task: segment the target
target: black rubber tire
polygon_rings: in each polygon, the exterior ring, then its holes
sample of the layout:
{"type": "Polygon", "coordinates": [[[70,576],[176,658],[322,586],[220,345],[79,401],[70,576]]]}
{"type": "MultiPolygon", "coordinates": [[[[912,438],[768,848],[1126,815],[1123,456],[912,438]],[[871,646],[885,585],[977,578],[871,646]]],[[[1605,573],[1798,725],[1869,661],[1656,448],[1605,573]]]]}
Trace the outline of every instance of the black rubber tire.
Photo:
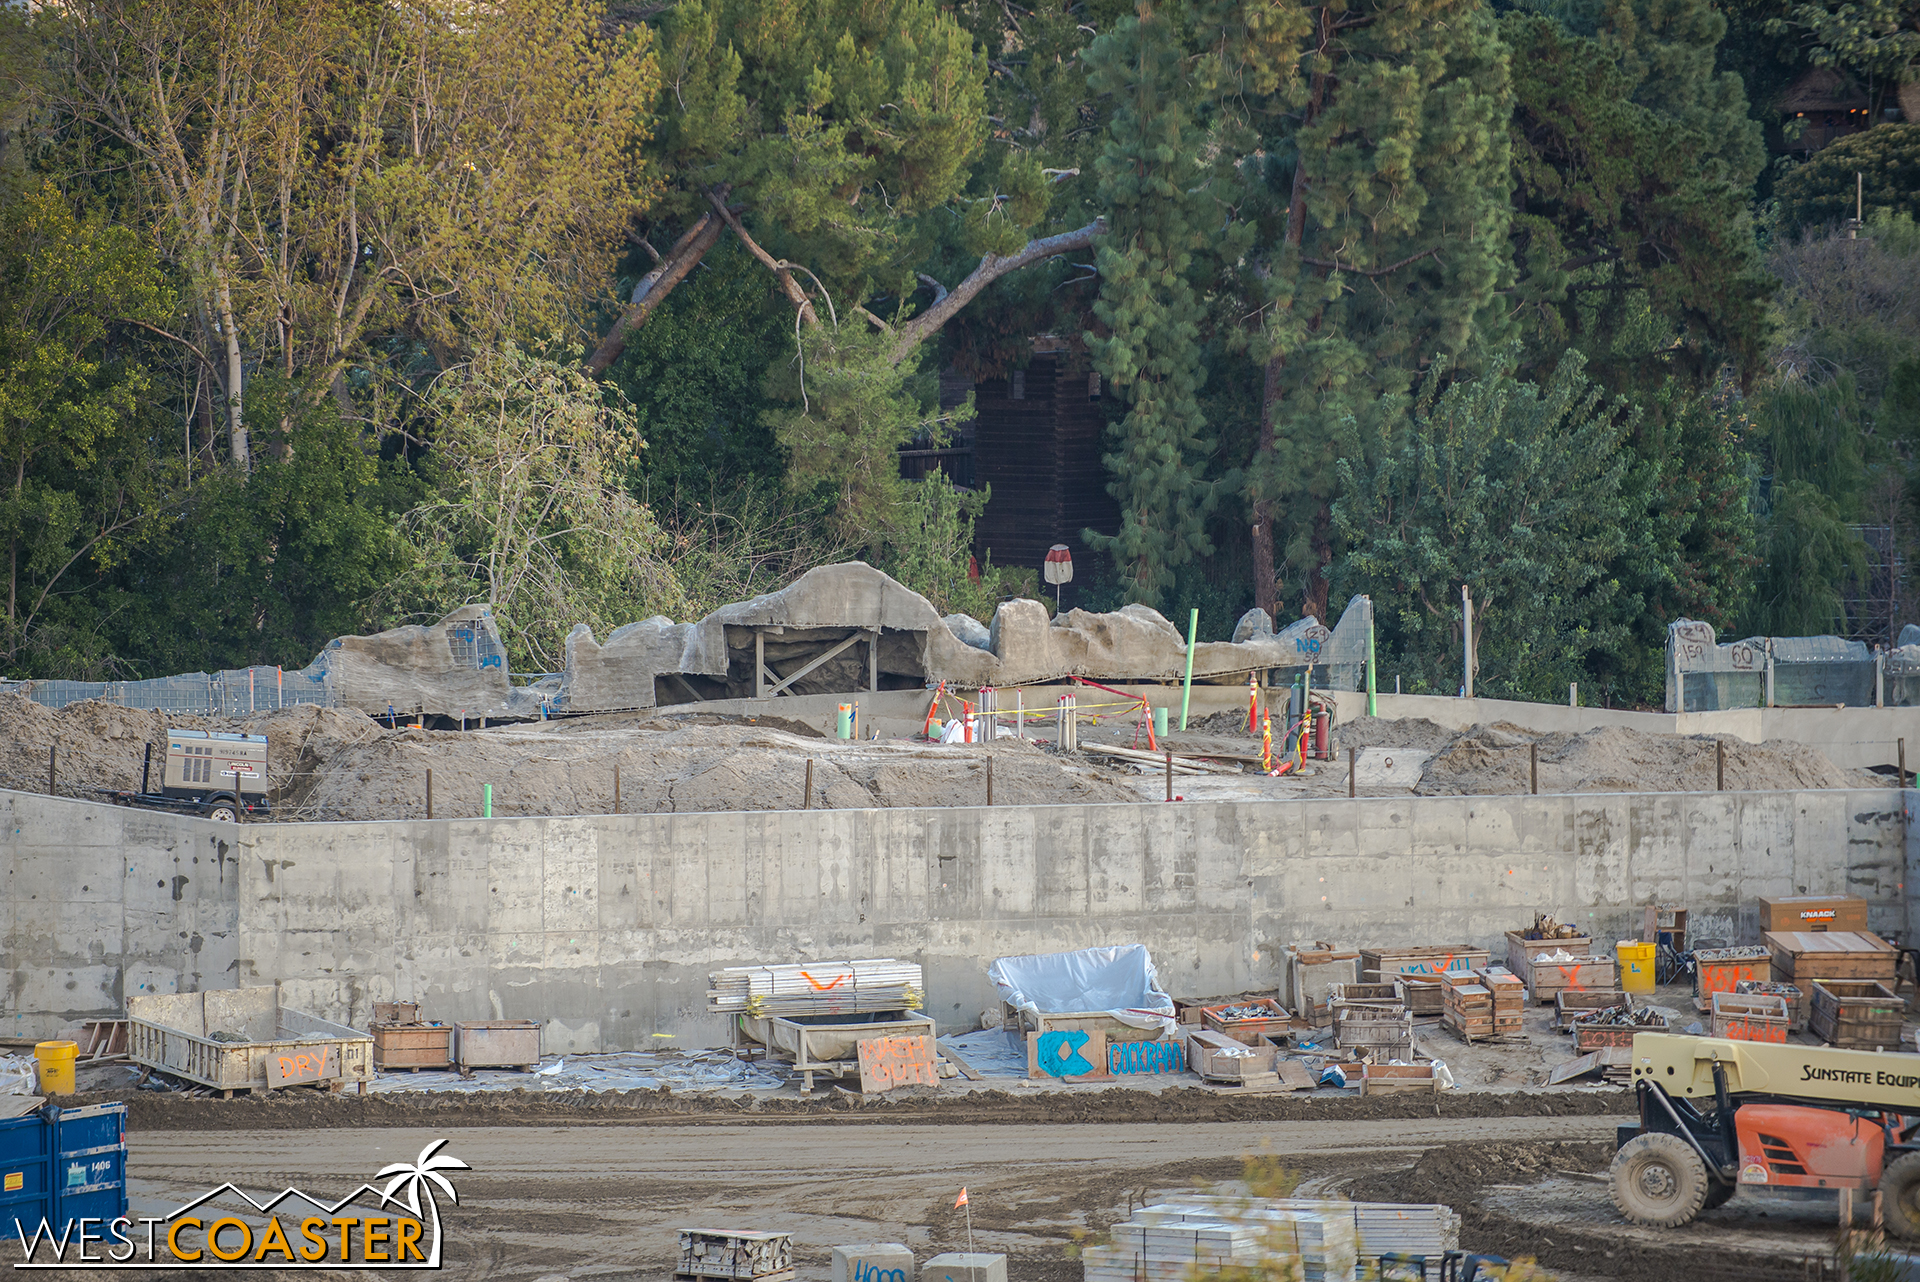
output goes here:
{"type": "Polygon", "coordinates": [[[1713,1210],[1729,1201],[1738,1190],[1737,1184],[1710,1181],[1709,1189],[1703,1202],[1703,1211],[1713,1210]]]}
{"type": "Polygon", "coordinates": [[[1879,1187],[1882,1194],[1882,1212],[1886,1228],[1897,1237],[1907,1240],[1920,1240],[1920,1152],[1910,1152],[1900,1156],[1886,1166],[1879,1187]]]}
{"type": "Polygon", "coordinates": [[[205,816],[217,822],[240,822],[241,810],[237,802],[221,799],[209,804],[205,816]]]}
{"type": "Polygon", "coordinates": [[[1619,1149],[1609,1171],[1609,1188],[1614,1205],[1625,1219],[1647,1227],[1670,1228],[1690,1223],[1701,1213],[1711,1184],[1705,1165],[1687,1142],[1673,1134],[1653,1133],[1638,1136],[1619,1149]]]}

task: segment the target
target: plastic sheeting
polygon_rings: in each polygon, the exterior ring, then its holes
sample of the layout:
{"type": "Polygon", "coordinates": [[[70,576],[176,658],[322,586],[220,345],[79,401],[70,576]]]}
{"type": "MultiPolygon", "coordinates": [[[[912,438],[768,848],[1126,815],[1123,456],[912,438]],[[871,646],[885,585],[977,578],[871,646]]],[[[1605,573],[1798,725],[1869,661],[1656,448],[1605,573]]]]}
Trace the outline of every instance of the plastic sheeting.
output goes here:
{"type": "MultiPolygon", "coordinates": [[[[1681,618],[1668,626],[1666,712],[1688,712],[1772,706],[1873,706],[1876,702],[1876,658],[1865,643],[1834,637],[1752,637],[1729,643],[1719,643],[1711,624],[1681,618]]],[[[1888,705],[1911,702],[1904,683],[1890,679],[1885,695],[1888,705]]],[[[1887,656],[1886,671],[1891,679],[1904,671],[1897,649],[1887,656]]]]}
{"type": "Polygon", "coordinates": [[[1128,944],[1049,954],[999,958],[988,967],[988,976],[1008,1004],[1029,1015],[1100,1011],[1131,1027],[1170,1031],[1174,1025],[1174,1002],[1158,985],[1157,972],[1145,945],[1128,944]]]}

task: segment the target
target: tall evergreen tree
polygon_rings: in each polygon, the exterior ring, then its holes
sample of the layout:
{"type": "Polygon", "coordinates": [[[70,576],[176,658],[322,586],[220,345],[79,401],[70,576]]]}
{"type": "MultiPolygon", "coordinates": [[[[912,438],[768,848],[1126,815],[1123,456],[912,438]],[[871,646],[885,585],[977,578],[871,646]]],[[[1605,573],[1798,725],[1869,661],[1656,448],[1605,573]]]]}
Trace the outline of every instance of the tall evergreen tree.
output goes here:
{"type": "Polygon", "coordinates": [[[1283,79],[1270,107],[1262,148],[1247,169],[1270,211],[1262,246],[1250,260],[1263,313],[1254,352],[1264,368],[1261,422],[1249,477],[1255,600],[1271,611],[1289,586],[1306,609],[1324,616],[1336,546],[1331,514],[1339,427],[1349,418],[1370,429],[1403,406],[1405,395],[1433,360],[1465,361],[1478,346],[1501,340],[1507,328],[1501,291],[1508,283],[1509,143],[1505,126],[1512,106],[1506,53],[1487,10],[1469,0],[1418,0],[1405,4],[1342,0],[1307,7],[1298,79],[1283,79]]]}
{"type": "Polygon", "coordinates": [[[1109,551],[1131,596],[1152,605],[1161,598],[1177,568],[1212,551],[1203,523],[1215,496],[1202,471],[1210,444],[1197,397],[1205,375],[1198,339],[1205,309],[1194,279],[1214,200],[1202,181],[1206,136],[1197,114],[1180,32],[1173,18],[1143,3],[1137,16],[1124,19],[1086,51],[1090,86],[1114,102],[1108,141],[1096,164],[1100,200],[1109,213],[1111,230],[1099,250],[1100,295],[1094,310],[1106,333],[1088,338],[1096,367],[1128,404],[1126,416],[1109,430],[1109,487],[1123,511],[1120,532],[1111,538],[1088,529],[1083,535],[1093,547],[1109,551]]]}

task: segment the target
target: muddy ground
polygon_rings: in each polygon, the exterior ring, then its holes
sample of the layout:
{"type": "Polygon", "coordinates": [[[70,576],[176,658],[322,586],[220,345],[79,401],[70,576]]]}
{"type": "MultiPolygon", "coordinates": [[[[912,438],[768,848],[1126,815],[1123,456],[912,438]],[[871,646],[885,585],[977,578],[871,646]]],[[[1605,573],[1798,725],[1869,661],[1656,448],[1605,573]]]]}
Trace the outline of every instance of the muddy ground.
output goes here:
{"type": "MultiPolygon", "coordinates": [[[[1449,1204],[1461,1213],[1465,1248],[1533,1258],[1563,1282],[1620,1278],[1664,1282],[1822,1278],[1832,1232],[1830,1206],[1738,1199],[1688,1229],[1656,1233],[1623,1226],[1607,1202],[1603,1174],[1630,1097],[1624,1093],[1455,1093],[1436,1100],[1229,1096],[1183,1087],[1158,1093],[1085,1087],[1039,1099],[1003,1092],[869,1099],[844,1093],[813,1100],[675,1095],[659,1092],[354,1097],[291,1092],[271,1099],[197,1100],[136,1093],[128,1128],[133,1215],[162,1215],[226,1180],[266,1195],[290,1186],[340,1195],[387,1163],[410,1158],[437,1139],[473,1169],[455,1175],[460,1203],[446,1208],[449,1259],[442,1276],[515,1282],[669,1277],[677,1228],[694,1225],[792,1232],[799,1282],[825,1282],[834,1243],[903,1241],[920,1259],[969,1246],[967,1216],[952,1205],[960,1186],[968,1188],[973,1247],[1010,1256],[1009,1282],[1080,1282],[1076,1251],[1141,1205],[1178,1193],[1235,1188],[1251,1158],[1298,1173],[1301,1195],[1449,1204]]],[[[246,1206],[226,1194],[211,1209],[248,1215],[246,1206]]]]}

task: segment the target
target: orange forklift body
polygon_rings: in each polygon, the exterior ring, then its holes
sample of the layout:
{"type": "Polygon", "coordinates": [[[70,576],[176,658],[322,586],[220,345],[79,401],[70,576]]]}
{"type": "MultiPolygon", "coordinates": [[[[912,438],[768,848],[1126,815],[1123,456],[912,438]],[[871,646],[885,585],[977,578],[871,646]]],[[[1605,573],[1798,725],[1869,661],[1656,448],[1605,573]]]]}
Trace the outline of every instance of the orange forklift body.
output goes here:
{"type": "Polygon", "coordinates": [[[1839,1109],[1749,1103],[1734,1112],[1739,1150],[1739,1181],[1741,1185],[1797,1188],[1873,1190],[1881,1180],[1886,1138],[1878,1120],[1856,1118],[1839,1109]]]}

